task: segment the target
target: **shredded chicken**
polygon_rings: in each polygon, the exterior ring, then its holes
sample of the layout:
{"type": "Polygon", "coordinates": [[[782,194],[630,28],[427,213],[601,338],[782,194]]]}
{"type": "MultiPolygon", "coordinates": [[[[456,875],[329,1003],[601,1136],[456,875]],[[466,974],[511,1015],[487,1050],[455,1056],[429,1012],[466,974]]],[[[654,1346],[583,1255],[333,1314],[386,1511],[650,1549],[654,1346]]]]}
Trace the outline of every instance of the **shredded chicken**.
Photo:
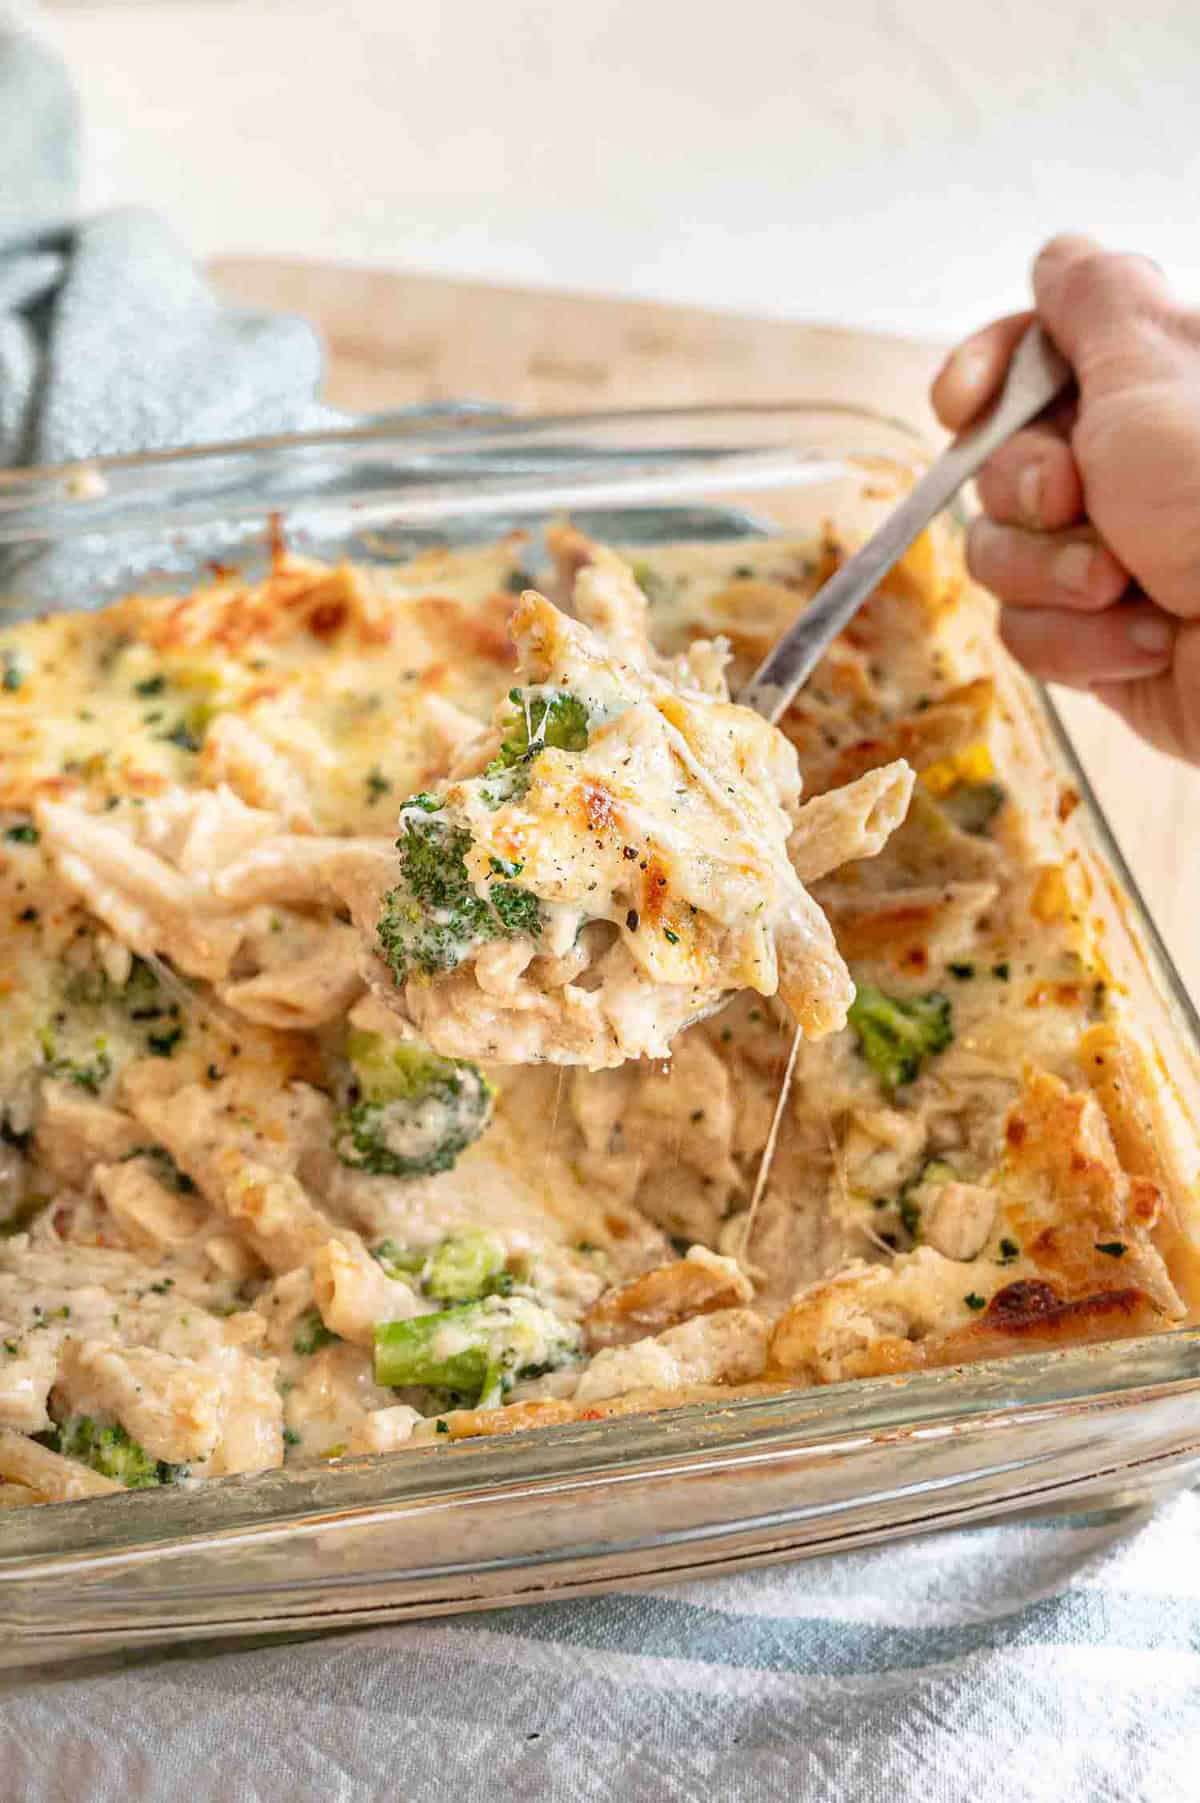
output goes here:
{"type": "Polygon", "coordinates": [[[330,568],[279,551],[263,579],[223,570],[189,595],[138,595],[85,617],[53,616],[0,630],[0,1507],[104,1497],[119,1490],[438,1446],[452,1440],[948,1365],[1160,1329],[1196,1316],[1200,1253],[1167,1066],[1133,1028],[1115,931],[1100,939],[1086,867],[1062,833],[1073,794],[1045,798],[986,608],[923,540],[829,650],[777,730],[729,699],[843,554],[834,541],[746,537],[616,553],[563,523],[463,550],[436,545],[410,561],[330,568]],[[560,611],[530,586],[545,544],[557,569],[560,611]]]}
{"type": "MultiPolygon", "coordinates": [[[[667,669],[646,645],[644,597],[621,559],[594,547],[576,576],[576,609],[591,625],[571,620],[531,590],[511,622],[519,659],[523,716],[501,708],[494,731],[433,800],[418,797],[402,817],[402,835],[441,833],[448,852],[458,840],[471,893],[500,912],[521,898],[520,922],[499,946],[476,928],[431,971],[404,941],[405,924],[433,907],[407,877],[389,900],[400,923],[387,946],[397,980],[396,1005],[440,1052],[514,1062],[552,1061],[605,1069],[626,1059],[665,1056],[683,1026],[741,987],[780,996],[808,1037],[819,1038],[842,1025],[853,990],[826,920],[805,890],[789,856],[789,840],[815,872],[878,851],[906,808],[913,776],[904,764],[872,774],[841,796],[827,796],[804,811],[795,752],[780,732],[725,697],[723,683],[698,684],[704,654],[697,646],[667,669]],[[556,742],[559,706],[572,708],[570,742],[556,742]]],[[[436,919],[444,934],[454,929],[444,910],[436,919]]]]}

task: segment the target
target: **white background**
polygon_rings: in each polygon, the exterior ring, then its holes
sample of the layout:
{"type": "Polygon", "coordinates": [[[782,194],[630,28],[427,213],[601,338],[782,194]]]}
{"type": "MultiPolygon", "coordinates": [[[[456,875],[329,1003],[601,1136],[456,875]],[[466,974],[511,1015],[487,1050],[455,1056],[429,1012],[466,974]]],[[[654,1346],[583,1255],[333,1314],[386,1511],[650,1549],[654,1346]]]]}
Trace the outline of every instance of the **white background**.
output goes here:
{"type": "Polygon", "coordinates": [[[1154,254],[1190,293],[1200,298],[1200,0],[688,0],[51,0],[49,11],[85,99],[89,129],[88,202],[145,201],[174,218],[197,254],[264,252],[315,256],[697,302],[945,337],[1021,300],[1028,258],[1043,235],[1069,225],[1154,254]]]}

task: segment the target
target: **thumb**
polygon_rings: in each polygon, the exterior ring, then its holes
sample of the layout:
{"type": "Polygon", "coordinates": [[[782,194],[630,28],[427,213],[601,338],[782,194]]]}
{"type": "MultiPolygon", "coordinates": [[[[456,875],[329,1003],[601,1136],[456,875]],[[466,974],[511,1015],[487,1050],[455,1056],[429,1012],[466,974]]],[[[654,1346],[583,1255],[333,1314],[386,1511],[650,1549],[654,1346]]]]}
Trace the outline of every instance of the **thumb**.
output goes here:
{"type": "Polygon", "coordinates": [[[1033,287],[1038,313],[1055,342],[1074,368],[1082,389],[1097,383],[1108,389],[1152,381],[1173,373],[1174,363],[1167,334],[1146,327],[1165,323],[1176,309],[1172,293],[1158,266],[1140,254],[1108,252],[1091,237],[1069,234],[1053,238],[1041,249],[1033,265],[1033,287]]]}
{"type": "Polygon", "coordinates": [[[1200,765],[1200,622],[1185,622],[1176,634],[1172,664],[1166,672],[1132,680],[1090,684],[1093,693],[1119,713],[1140,736],[1163,751],[1200,765]]]}

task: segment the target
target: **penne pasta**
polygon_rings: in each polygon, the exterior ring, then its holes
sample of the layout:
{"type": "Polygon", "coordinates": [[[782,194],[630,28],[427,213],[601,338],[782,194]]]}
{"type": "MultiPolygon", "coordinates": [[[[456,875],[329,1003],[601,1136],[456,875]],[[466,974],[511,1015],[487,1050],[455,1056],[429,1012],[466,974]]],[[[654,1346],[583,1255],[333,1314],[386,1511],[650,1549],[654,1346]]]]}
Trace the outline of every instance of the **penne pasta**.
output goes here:
{"type": "Polygon", "coordinates": [[[0,1508],[88,1498],[701,1403],[1164,1329],[1200,1316],[1200,1235],[1188,1177],[1200,1160],[1166,1103],[1169,1076],[1144,1043],[1069,824],[1073,798],[1052,794],[985,606],[943,546],[922,542],[825,656],[778,731],[729,698],[843,552],[836,543],[756,538],[615,550],[562,521],[543,534],[554,570],[544,595],[537,538],[428,550],[410,561],[328,567],[277,549],[265,578],[223,571],[188,594],[131,596],[112,609],[0,628],[0,1508]]]}

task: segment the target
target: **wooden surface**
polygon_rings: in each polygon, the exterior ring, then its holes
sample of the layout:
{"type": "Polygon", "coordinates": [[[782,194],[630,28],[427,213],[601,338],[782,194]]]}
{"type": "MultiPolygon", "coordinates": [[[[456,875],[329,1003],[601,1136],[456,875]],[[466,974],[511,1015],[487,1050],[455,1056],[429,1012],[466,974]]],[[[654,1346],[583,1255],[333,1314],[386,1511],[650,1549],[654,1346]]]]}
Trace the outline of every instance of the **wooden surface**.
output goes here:
{"type": "Polygon", "coordinates": [[[928,373],[938,358],[934,348],[884,336],[650,304],[305,262],[236,260],[211,266],[221,286],[231,295],[313,319],[325,334],[329,355],[327,397],[357,411],[467,395],[535,411],[594,410],[612,406],[834,397],[876,407],[934,428],[925,400],[928,373]]]}
{"type": "MultiPolygon", "coordinates": [[[[366,410],[466,395],[535,411],[591,410],[614,406],[719,401],[833,399],[866,405],[935,433],[925,394],[940,354],[936,346],[898,338],[609,298],[573,296],[308,262],[228,260],[213,265],[218,284],[230,298],[307,316],[322,330],[328,347],[327,399],[340,406],[366,410]]],[[[1200,774],[1152,752],[1089,697],[1062,693],[1058,698],[1084,762],[1155,918],[1194,996],[1200,993],[1200,774]]]]}

